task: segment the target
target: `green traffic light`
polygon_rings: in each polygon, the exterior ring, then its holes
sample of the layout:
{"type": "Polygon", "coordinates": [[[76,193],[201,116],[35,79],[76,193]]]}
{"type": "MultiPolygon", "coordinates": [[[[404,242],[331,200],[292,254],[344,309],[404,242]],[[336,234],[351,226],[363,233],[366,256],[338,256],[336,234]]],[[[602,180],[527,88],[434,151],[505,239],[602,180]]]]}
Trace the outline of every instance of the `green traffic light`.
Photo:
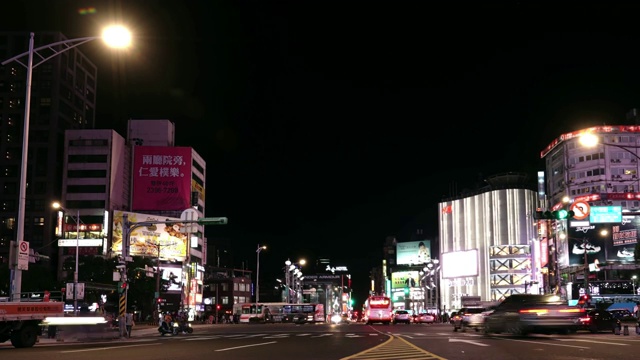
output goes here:
{"type": "Polygon", "coordinates": [[[567,210],[566,210],[563,209],[556,212],[556,218],[562,220],[567,218],[568,214],[567,210]]]}

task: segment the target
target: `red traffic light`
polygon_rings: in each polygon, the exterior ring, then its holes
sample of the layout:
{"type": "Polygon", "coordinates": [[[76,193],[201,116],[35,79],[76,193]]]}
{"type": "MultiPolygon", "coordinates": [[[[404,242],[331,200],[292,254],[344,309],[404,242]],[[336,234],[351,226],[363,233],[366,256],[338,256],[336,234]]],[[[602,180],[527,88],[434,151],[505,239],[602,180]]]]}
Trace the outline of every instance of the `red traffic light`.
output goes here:
{"type": "Polygon", "coordinates": [[[580,296],[579,300],[578,301],[578,305],[585,305],[591,300],[591,296],[587,294],[580,296]]]}
{"type": "Polygon", "coordinates": [[[216,310],[220,310],[221,308],[221,306],[220,305],[216,305],[216,310]]]}
{"type": "Polygon", "coordinates": [[[162,298],[158,298],[157,301],[158,304],[163,303],[163,299],[162,298]]]}

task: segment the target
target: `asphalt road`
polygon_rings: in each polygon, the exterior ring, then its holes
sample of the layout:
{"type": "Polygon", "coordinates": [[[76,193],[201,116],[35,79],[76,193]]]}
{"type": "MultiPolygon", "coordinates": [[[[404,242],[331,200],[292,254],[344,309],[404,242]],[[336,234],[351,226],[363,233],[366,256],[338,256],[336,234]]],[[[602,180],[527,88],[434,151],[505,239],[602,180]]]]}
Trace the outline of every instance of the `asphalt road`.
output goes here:
{"type": "Polygon", "coordinates": [[[633,327],[628,336],[607,333],[591,334],[586,332],[569,335],[551,335],[520,337],[505,335],[486,336],[475,332],[454,332],[449,324],[425,325],[383,325],[345,324],[337,325],[315,324],[298,325],[290,324],[244,324],[240,325],[196,325],[193,334],[180,334],[176,336],[159,336],[153,327],[138,327],[131,339],[112,339],[96,341],[69,341],[41,340],[34,348],[14,349],[7,343],[0,344],[0,358],[15,360],[39,359],[54,360],[173,359],[177,360],[188,359],[317,359],[360,360],[447,359],[536,360],[541,358],[553,360],[592,359],[637,359],[640,353],[640,335],[636,335],[633,327]]]}

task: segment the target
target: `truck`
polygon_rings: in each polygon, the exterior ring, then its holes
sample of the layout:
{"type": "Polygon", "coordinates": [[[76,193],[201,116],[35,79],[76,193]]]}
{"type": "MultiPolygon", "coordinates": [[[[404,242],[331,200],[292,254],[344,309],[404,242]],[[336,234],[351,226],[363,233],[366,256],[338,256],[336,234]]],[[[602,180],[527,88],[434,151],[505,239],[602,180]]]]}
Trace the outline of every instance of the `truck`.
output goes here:
{"type": "Polygon", "coordinates": [[[0,301],[0,344],[10,340],[12,345],[16,348],[26,348],[34,346],[41,331],[41,325],[48,317],[60,317],[64,316],[64,303],[61,301],[52,301],[46,296],[34,302],[30,296],[26,302],[22,297],[17,301],[0,301]]]}

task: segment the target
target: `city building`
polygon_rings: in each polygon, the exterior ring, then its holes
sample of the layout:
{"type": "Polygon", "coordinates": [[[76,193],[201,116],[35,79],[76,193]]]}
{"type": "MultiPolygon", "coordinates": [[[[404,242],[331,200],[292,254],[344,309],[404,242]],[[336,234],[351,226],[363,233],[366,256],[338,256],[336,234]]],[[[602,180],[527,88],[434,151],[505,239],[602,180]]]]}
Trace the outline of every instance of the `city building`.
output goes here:
{"type": "MultiPolygon", "coordinates": [[[[51,206],[51,199],[61,199],[63,169],[60,163],[63,153],[64,131],[70,129],[91,129],[95,127],[97,68],[78,48],[72,48],[52,58],[33,69],[31,99],[25,206],[24,239],[28,239],[31,248],[43,255],[51,256],[57,252],[52,245],[55,219],[51,206]]],[[[14,61],[0,67],[0,129],[3,135],[0,139],[0,166],[3,176],[0,180],[1,198],[0,217],[0,260],[7,263],[10,241],[15,239],[15,227],[18,210],[24,127],[26,83],[26,67],[14,61]]],[[[29,34],[25,32],[2,32],[0,36],[0,60],[7,60],[28,51],[29,34]]],[[[66,40],[63,34],[56,32],[37,32],[34,38],[34,47],[66,40]]]]}
{"type": "Polygon", "coordinates": [[[443,201],[439,205],[439,237],[441,270],[439,280],[440,301],[443,310],[449,311],[461,308],[464,297],[473,297],[487,303],[499,301],[513,293],[538,292],[541,270],[536,266],[540,253],[535,224],[535,211],[538,205],[538,196],[527,176],[523,174],[508,173],[488,178],[486,186],[476,191],[443,201]]]}
{"type": "MultiPolygon", "coordinates": [[[[540,213],[552,213],[564,210],[573,212],[573,217],[566,219],[540,219],[540,237],[542,241],[557,245],[557,252],[551,260],[557,263],[558,270],[552,280],[569,299],[575,299],[586,293],[595,296],[634,294],[638,265],[636,261],[637,231],[640,220],[640,185],[638,177],[639,166],[640,128],[637,121],[632,125],[596,126],[559,135],[539,154],[545,163],[545,193],[547,205],[540,209],[540,213]],[[584,140],[596,140],[595,146],[589,146],[584,140]]],[[[637,110],[631,110],[629,120],[637,119],[637,110]]]]}

